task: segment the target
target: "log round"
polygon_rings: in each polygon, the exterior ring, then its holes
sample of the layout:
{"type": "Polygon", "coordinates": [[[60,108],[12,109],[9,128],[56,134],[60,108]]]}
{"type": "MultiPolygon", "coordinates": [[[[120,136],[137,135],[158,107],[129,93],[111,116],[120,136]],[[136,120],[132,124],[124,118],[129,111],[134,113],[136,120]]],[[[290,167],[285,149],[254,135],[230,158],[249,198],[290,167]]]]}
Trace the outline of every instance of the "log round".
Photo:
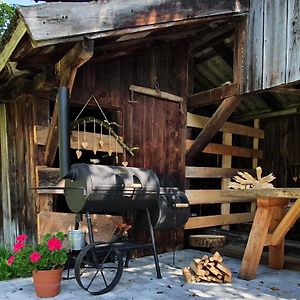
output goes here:
{"type": "Polygon", "coordinates": [[[189,238],[189,245],[193,247],[206,248],[218,247],[222,247],[225,245],[226,241],[226,236],[222,235],[190,235],[189,238]]]}

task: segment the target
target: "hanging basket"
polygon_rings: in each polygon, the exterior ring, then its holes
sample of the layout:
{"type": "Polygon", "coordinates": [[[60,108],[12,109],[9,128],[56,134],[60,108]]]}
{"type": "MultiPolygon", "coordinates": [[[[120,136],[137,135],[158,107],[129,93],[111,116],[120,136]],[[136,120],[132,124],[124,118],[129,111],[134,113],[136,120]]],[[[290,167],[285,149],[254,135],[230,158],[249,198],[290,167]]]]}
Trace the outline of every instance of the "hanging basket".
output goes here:
{"type": "Polygon", "coordinates": [[[32,271],[32,275],[35,288],[36,294],[38,297],[43,298],[53,297],[57,295],[60,291],[62,275],[63,269],[56,269],[54,270],[44,270],[32,271]]]}

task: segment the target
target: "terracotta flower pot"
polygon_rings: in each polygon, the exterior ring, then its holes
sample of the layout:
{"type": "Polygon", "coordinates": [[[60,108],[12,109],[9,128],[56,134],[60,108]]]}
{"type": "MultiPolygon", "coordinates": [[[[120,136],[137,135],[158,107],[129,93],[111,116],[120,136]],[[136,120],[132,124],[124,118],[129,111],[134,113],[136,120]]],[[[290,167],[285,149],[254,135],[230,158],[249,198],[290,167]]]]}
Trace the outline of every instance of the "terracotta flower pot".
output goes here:
{"type": "Polygon", "coordinates": [[[55,270],[45,270],[33,271],[32,274],[33,279],[36,293],[37,296],[42,298],[53,297],[60,293],[61,281],[63,269],[57,269],[55,270]]]}

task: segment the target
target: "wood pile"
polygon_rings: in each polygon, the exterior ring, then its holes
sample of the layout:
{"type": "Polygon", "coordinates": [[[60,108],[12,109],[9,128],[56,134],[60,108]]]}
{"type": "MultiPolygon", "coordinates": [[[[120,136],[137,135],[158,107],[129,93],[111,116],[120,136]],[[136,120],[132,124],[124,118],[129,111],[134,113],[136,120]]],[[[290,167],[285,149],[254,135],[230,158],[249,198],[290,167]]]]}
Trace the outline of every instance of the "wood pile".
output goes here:
{"type": "Polygon", "coordinates": [[[234,176],[233,179],[236,182],[231,182],[228,184],[228,188],[239,189],[263,189],[274,188],[273,184],[269,183],[272,181],[276,178],[272,173],[264,177],[260,176],[262,175],[262,168],[257,166],[256,171],[257,179],[256,179],[251,175],[247,172],[238,172],[238,175],[234,176]]]}
{"type": "Polygon", "coordinates": [[[209,257],[205,255],[201,258],[194,258],[188,267],[184,267],[182,270],[184,278],[187,283],[205,282],[226,283],[231,283],[232,279],[232,274],[229,268],[223,263],[223,259],[219,252],[215,252],[213,256],[209,257]]]}

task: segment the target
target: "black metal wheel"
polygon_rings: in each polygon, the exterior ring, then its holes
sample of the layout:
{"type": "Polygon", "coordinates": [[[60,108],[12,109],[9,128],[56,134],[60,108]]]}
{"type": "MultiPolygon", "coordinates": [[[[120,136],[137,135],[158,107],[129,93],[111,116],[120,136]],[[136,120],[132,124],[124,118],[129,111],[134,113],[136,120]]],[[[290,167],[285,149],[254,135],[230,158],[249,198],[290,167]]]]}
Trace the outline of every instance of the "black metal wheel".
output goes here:
{"type": "Polygon", "coordinates": [[[112,290],[116,286],[120,279],[123,271],[123,255],[117,251],[113,246],[107,243],[100,242],[96,242],[88,245],[82,249],[77,258],[75,264],[75,277],[80,287],[94,295],[104,294],[112,290]]]}

